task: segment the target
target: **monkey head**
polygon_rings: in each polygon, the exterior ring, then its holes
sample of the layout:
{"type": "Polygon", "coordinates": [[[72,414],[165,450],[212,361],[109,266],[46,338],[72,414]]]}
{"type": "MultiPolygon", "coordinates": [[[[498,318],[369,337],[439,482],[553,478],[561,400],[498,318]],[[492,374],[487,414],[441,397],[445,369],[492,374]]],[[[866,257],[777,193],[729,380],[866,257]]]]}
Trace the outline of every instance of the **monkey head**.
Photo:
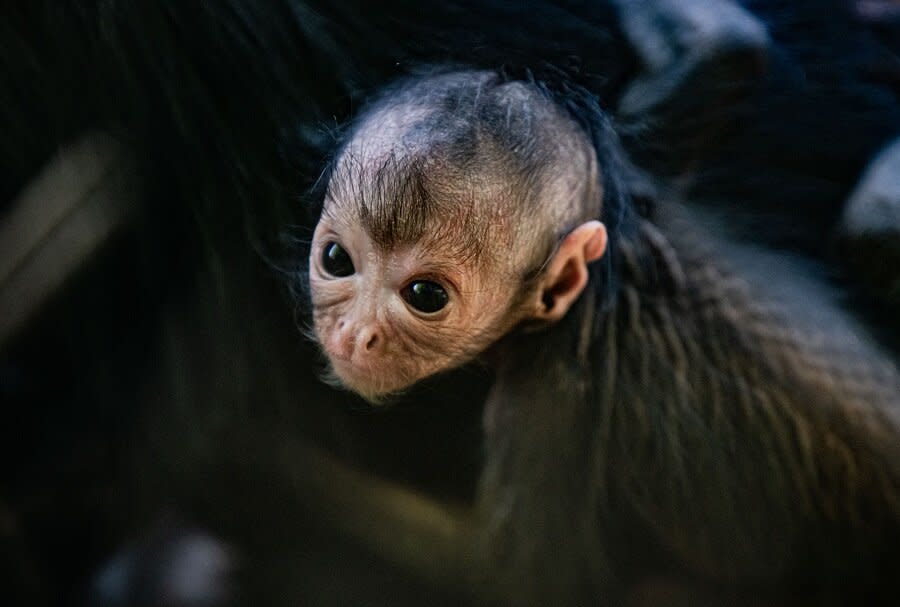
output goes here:
{"type": "Polygon", "coordinates": [[[315,335],[330,363],[330,375],[336,382],[374,402],[431,375],[467,363],[525,320],[551,324],[563,316],[588,282],[587,264],[604,255],[606,230],[598,220],[600,200],[595,153],[579,128],[533,86],[515,82],[505,83],[492,73],[463,72],[420,80],[389,93],[360,120],[332,167],[322,213],[313,235],[309,269],[315,335]]]}

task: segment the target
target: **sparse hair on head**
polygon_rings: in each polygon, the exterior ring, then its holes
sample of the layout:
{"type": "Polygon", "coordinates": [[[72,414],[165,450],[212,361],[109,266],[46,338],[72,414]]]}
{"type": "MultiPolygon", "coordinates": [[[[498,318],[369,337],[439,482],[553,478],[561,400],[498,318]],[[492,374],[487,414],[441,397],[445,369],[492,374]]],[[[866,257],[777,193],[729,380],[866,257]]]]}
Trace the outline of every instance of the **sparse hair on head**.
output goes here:
{"type": "Polygon", "coordinates": [[[416,242],[427,246],[438,225],[442,234],[460,235],[454,242],[455,253],[463,257],[481,257],[487,237],[529,241],[530,271],[538,268],[552,251],[559,238],[580,222],[600,217],[602,193],[595,152],[586,133],[537,83],[512,80],[491,71],[453,71],[408,79],[393,86],[369,106],[353,125],[332,169],[327,195],[342,205],[351,204],[355,216],[376,243],[385,248],[416,242]]]}

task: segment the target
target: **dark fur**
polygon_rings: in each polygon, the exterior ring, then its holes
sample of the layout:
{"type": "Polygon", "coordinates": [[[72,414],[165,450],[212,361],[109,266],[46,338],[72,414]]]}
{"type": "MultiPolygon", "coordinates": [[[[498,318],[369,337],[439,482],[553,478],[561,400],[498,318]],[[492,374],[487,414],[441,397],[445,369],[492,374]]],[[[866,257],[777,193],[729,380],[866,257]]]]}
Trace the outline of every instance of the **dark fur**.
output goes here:
{"type": "Polygon", "coordinates": [[[825,290],[806,277],[808,269],[785,258],[766,259],[774,266],[747,268],[755,253],[710,238],[696,216],[666,217],[662,234],[646,223],[639,237],[625,244],[619,293],[606,313],[597,314],[598,296],[589,293],[560,328],[513,340],[487,406],[488,451],[481,506],[490,524],[484,546],[509,568],[508,589],[526,604],[564,599],[576,605],[600,595],[617,605],[628,585],[651,574],[678,575],[760,597],[781,597],[795,604],[852,604],[861,597],[891,605],[900,534],[900,376],[888,357],[859,326],[851,324],[825,290]],[[780,286],[806,283],[800,291],[779,292],[780,286]],[[811,321],[808,306],[820,317],[811,321]]]}
{"type": "Polygon", "coordinates": [[[721,238],[722,226],[661,198],[654,203],[653,222],[630,215],[629,170],[599,109],[589,104],[572,110],[592,131],[609,183],[604,218],[613,227],[609,262],[593,270],[589,290],[559,327],[514,338],[500,345],[501,370],[486,407],[487,456],[480,504],[488,525],[482,548],[508,568],[507,590],[529,605],[558,600],[580,605],[599,595],[617,605],[629,583],[653,574],[678,574],[760,596],[790,597],[790,601],[851,603],[861,596],[891,604],[892,574],[900,564],[900,372],[862,327],[851,321],[811,268],[794,260],[744,248],[721,238]]]}
{"type": "MultiPolygon", "coordinates": [[[[619,166],[620,151],[607,136],[608,118],[584,105],[612,106],[623,84],[638,68],[607,7],[596,3],[400,2],[389,10],[374,2],[214,2],[30,2],[4,7],[0,27],[0,188],[5,206],[58,146],[91,127],[111,128],[135,150],[144,182],[141,219],[130,239],[75,284],[3,358],[2,401],[17,418],[1,431],[4,452],[3,545],[22,574],[5,590],[29,592],[30,604],[56,604],[81,592],[100,561],[163,506],[173,503],[238,544],[249,568],[246,595],[294,605],[290,595],[336,602],[404,603],[376,591],[397,573],[367,559],[347,574],[349,544],[339,554],[304,524],[283,469],[303,465],[271,455],[298,435],[313,436],[363,465],[443,494],[465,497],[479,458],[451,439],[476,436],[447,392],[451,386],[476,403],[481,392],[468,381],[428,385],[408,402],[431,405],[422,413],[370,416],[335,414],[334,409],[359,405],[318,385],[311,369],[314,352],[299,343],[260,252],[280,251],[277,237],[294,224],[301,241],[314,222],[297,196],[318,176],[336,129],[371,92],[422,62],[504,69],[510,77],[548,81],[561,68],[591,96],[560,86],[552,94],[594,134],[602,168],[619,166]],[[334,573],[297,555],[299,544],[321,559],[331,549],[334,573]],[[361,584],[357,595],[329,575],[361,584]]],[[[721,305],[718,324],[705,324],[677,301],[731,302],[688,256],[695,247],[641,234],[634,207],[647,211],[649,196],[637,201],[609,193],[634,189],[627,171],[607,170],[607,224],[614,227],[610,261],[597,267],[591,283],[616,312],[597,326],[598,294],[571,315],[569,326],[530,343],[499,395],[534,405],[511,410],[495,399],[485,504],[498,495],[496,550],[534,575],[515,579],[538,597],[576,596],[603,588],[613,600],[639,564],[668,568],[683,544],[664,540],[674,528],[698,532],[696,514],[736,500],[747,503],[737,524],[715,517],[692,560],[708,563],[725,543],[746,547],[748,557],[723,561],[724,570],[746,565],[761,585],[780,585],[784,549],[741,529],[798,529],[790,499],[817,484],[751,476],[746,487],[765,487],[757,496],[727,490],[687,502],[680,482],[730,470],[767,470],[768,450],[784,455],[788,428],[749,439],[734,423],[711,448],[702,423],[669,434],[668,408],[649,406],[690,376],[671,363],[670,319],[699,336],[702,354],[738,343],[733,365],[778,375],[763,362],[756,329],[721,305]],[[583,333],[596,350],[589,364],[650,366],[622,375],[628,381],[599,385],[585,360],[583,333]],[[598,443],[639,423],[651,429],[639,442],[598,443]],[[661,545],[658,559],[612,548],[661,545]],[[685,471],[686,452],[704,456],[685,471]],[[595,491],[584,494],[585,477],[596,479],[595,491]],[[620,462],[618,483],[603,482],[620,462]],[[646,505],[656,494],[668,509],[646,505]],[[763,567],[769,547],[777,565],[763,567]]],[[[704,157],[699,189],[749,236],[821,254],[822,235],[869,155],[897,129],[896,77],[891,75],[892,43],[846,16],[844,0],[786,2],[745,2],[771,24],[777,45],[776,70],[718,155],[704,157]]],[[[837,518],[818,514],[803,519],[833,543],[800,545],[810,569],[792,580],[843,580],[844,565],[865,579],[868,548],[888,545],[866,527],[841,528],[837,518]],[[835,563],[841,547],[862,558],[835,563]]],[[[627,145],[649,161],[681,153],[682,133],[697,133],[707,113],[690,111],[628,131],[627,145]],[[655,136],[674,124],[676,137],[655,136]]],[[[694,370],[728,380],[738,399],[753,393],[719,356],[694,370]]],[[[824,281],[800,282],[806,271],[790,271],[802,299],[817,311],[833,305],[807,296],[824,281]]],[[[871,437],[848,426],[833,444],[839,449],[871,437]]],[[[890,497],[869,479],[866,491],[828,494],[890,497]]],[[[875,353],[837,353],[869,367],[875,353]]],[[[811,501],[838,513],[851,510],[819,498],[811,501]]],[[[421,594],[401,591],[411,605],[423,603],[421,594]]],[[[783,321],[790,327],[805,316],[796,312],[783,321]]],[[[806,346],[798,360],[816,360],[806,346]]]]}

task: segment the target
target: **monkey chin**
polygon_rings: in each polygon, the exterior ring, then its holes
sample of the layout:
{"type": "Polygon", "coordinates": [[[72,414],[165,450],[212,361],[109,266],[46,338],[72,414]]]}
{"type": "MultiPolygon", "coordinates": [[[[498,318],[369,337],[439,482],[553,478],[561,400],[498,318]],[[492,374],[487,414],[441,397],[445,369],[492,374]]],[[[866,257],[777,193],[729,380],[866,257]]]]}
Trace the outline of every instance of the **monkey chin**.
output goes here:
{"type": "Polygon", "coordinates": [[[355,393],[372,406],[384,406],[402,395],[404,391],[414,384],[416,380],[388,383],[373,373],[362,373],[356,368],[346,363],[329,358],[329,364],[322,378],[325,383],[335,388],[355,393]]]}

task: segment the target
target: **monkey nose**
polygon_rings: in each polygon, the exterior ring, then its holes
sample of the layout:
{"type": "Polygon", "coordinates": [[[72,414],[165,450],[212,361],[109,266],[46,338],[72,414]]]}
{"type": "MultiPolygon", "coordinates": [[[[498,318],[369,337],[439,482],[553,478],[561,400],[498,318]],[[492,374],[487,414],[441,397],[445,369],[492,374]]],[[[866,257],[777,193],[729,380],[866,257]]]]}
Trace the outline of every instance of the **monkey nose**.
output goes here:
{"type": "Polygon", "coordinates": [[[384,340],[377,327],[369,325],[362,328],[358,332],[354,350],[361,356],[370,356],[379,353],[384,340]]]}
{"type": "Polygon", "coordinates": [[[351,362],[356,364],[369,362],[373,357],[380,354],[385,343],[383,332],[377,324],[368,324],[361,326],[348,323],[340,322],[333,333],[327,350],[332,357],[347,362],[351,362]]]}

